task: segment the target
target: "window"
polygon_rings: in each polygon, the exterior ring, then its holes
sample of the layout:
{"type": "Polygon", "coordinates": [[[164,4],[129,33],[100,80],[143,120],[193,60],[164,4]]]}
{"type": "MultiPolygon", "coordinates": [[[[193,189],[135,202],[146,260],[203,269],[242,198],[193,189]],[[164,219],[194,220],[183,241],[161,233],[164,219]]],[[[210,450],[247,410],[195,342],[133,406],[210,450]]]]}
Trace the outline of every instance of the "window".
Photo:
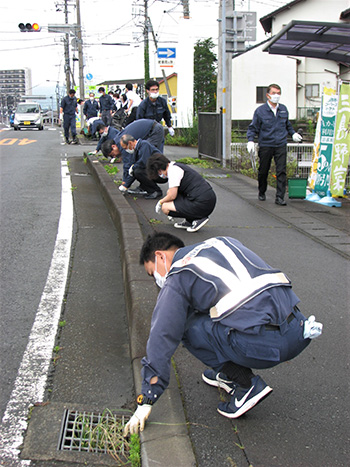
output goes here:
{"type": "Polygon", "coordinates": [[[312,98],[319,97],[319,84],[306,84],[305,89],[305,97],[308,98],[312,98]]]}
{"type": "Polygon", "coordinates": [[[264,87],[257,87],[256,90],[256,103],[265,103],[266,101],[266,95],[268,87],[268,86],[264,87]]]}

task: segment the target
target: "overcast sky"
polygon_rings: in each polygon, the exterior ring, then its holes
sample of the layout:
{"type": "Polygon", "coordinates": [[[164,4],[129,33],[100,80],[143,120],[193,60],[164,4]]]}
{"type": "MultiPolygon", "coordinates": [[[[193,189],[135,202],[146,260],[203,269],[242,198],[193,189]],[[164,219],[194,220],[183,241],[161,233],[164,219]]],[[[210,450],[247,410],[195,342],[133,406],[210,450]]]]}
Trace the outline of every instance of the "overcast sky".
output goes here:
{"type": "MultiPolygon", "coordinates": [[[[0,53],[2,69],[32,68],[32,93],[47,87],[49,94],[57,81],[64,85],[64,49],[61,34],[48,33],[48,24],[64,24],[63,0],[13,0],[1,2],[0,13],[2,20],[0,28],[0,53]],[[18,27],[19,22],[38,22],[43,29],[38,33],[20,33],[18,27]]],[[[91,74],[94,78],[89,82],[93,85],[105,80],[136,78],[143,78],[143,17],[132,14],[144,5],[144,0],[80,0],[85,63],[84,75],[91,74]],[[101,45],[109,42],[131,44],[128,46],[101,45]]],[[[149,9],[148,13],[157,37],[159,47],[175,47],[178,39],[178,27],[183,11],[180,0],[148,0],[149,9]]],[[[218,30],[219,0],[189,0],[190,13],[195,40],[211,38],[217,44],[218,30]]],[[[236,0],[236,9],[243,11],[256,11],[259,18],[289,2],[282,0],[236,0]]],[[[151,34],[150,36],[150,75],[160,75],[151,34]]],[[[76,23],[75,1],[69,0],[69,23],[76,23]]],[[[264,40],[264,32],[258,20],[258,41],[264,40]]],[[[75,79],[78,84],[78,65],[75,61],[75,79]]]]}

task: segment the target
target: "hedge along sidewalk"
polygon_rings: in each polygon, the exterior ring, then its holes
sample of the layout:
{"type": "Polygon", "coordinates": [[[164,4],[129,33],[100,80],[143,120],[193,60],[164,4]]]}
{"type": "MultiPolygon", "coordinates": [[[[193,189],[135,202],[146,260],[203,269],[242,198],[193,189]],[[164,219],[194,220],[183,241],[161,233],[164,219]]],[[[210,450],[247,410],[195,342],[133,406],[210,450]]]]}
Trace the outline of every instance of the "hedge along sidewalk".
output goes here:
{"type": "MultiPolygon", "coordinates": [[[[130,348],[136,394],[141,391],[141,360],[145,354],[152,313],[157,297],[157,290],[153,280],[145,272],[143,267],[139,265],[139,254],[144,240],[141,231],[136,215],[122,195],[100,161],[94,156],[89,156],[84,153],[87,165],[99,188],[120,238],[122,258],[121,258],[124,282],[124,289],[127,312],[130,341],[130,348]]],[[[142,466],[163,465],[170,467],[186,467],[195,466],[196,462],[189,437],[179,387],[172,367],[170,382],[160,401],[154,406],[144,432],[141,433],[141,446],[142,466]]],[[[130,388],[130,400],[134,397],[134,388],[130,388]]]]}

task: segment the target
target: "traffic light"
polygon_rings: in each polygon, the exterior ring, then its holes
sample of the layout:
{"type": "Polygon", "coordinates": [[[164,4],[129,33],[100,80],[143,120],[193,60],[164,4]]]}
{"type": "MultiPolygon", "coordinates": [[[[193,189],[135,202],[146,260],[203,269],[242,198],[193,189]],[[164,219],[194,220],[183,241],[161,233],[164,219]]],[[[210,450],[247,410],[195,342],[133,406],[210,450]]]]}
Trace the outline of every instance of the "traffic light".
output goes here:
{"type": "Polygon", "coordinates": [[[41,31],[41,28],[38,23],[19,23],[19,25],[18,26],[21,32],[37,32],[41,31]]]}

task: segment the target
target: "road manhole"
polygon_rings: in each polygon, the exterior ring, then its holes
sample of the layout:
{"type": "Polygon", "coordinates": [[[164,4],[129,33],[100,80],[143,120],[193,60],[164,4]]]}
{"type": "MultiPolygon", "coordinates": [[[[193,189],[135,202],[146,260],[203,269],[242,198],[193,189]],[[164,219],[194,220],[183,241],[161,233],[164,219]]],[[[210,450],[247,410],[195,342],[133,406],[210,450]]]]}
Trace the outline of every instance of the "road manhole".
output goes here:
{"type": "Polygon", "coordinates": [[[123,428],[131,417],[119,414],[115,414],[107,410],[102,413],[95,412],[77,411],[66,409],[64,415],[61,428],[58,450],[65,451],[102,453],[109,454],[123,461],[127,461],[129,448],[128,444],[123,437],[123,428]]]}

